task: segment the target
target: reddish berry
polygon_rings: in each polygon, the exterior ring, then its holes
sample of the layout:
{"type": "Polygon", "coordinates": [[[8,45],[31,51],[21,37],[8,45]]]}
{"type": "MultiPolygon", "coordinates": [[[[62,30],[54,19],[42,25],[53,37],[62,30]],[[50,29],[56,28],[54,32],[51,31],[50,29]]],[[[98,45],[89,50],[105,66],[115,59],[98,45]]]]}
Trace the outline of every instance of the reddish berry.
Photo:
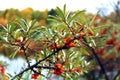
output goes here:
{"type": "Polygon", "coordinates": [[[120,69],[120,65],[119,63],[117,67],[118,69],[119,71],[120,69]]]}
{"type": "Polygon", "coordinates": [[[61,46],[58,44],[56,44],[57,49],[59,49],[61,46]]]}
{"type": "Polygon", "coordinates": [[[113,35],[113,37],[117,35],[119,33],[116,31],[114,31],[112,35],[113,35]]]}
{"type": "Polygon", "coordinates": [[[99,25],[95,23],[94,22],[93,26],[96,27],[99,25]]]}
{"type": "Polygon", "coordinates": [[[17,42],[21,42],[21,39],[19,38],[16,39],[17,42]]]}
{"type": "Polygon", "coordinates": [[[66,39],[65,37],[65,41],[68,42],[69,42],[71,37],[69,35],[66,39]]]}
{"type": "Polygon", "coordinates": [[[0,74],[4,74],[5,73],[5,69],[4,66],[0,65],[0,74]]]}
{"type": "Polygon", "coordinates": [[[75,44],[71,42],[68,46],[71,47],[75,47],[75,44]]]}
{"type": "Polygon", "coordinates": [[[55,43],[54,47],[53,45],[50,45],[49,49],[50,47],[50,50],[56,49],[55,48],[59,49],[61,46],[60,45],[55,43]]]}
{"type": "Polygon", "coordinates": [[[16,42],[22,42],[23,40],[23,38],[22,37],[18,37],[16,40],[16,42]]]}
{"type": "Polygon", "coordinates": [[[58,62],[55,66],[56,69],[54,69],[54,74],[59,75],[63,73],[64,71],[64,70],[61,64],[59,63],[58,62]]]}
{"type": "Polygon", "coordinates": [[[81,70],[82,69],[78,68],[77,67],[76,72],[81,72],[81,70]]]}
{"type": "Polygon", "coordinates": [[[53,44],[52,46],[51,44],[49,48],[51,49],[49,50],[51,50],[55,49],[54,48],[53,44]]]}
{"type": "Polygon", "coordinates": [[[39,75],[40,74],[35,73],[33,74],[32,74],[31,78],[33,79],[37,79],[39,75]]]}
{"type": "Polygon", "coordinates": [[[62,65],[59,63],[58,63],[54,65],[56,66],[54,67],[58,68],[62,68],[62,65]]]}
{"type": "Polygon", "coordinates": [[[48,41],[45,40],[42,40],[41,43],[44,44],[48,41]]]}
{"type": "Polygon", "coordinates": [[[67,48],[68,46],[70,48],[71,47],[75,47],[75,44],[72,42],[71,41],[69,44],[70,39],[72,37],[68,36],[69,37],[65,38],[64,44],[66,45],[67,44],[67,48]],[[68,45],[67,43],[69,43],[68,45]]]}
{"type": "Polygon", "coordinates": [[[96,50],[96,53],[102,55],[106,54],[105,53],[105,50],[104,49],[103,49],[96,50]]]}
{"type": "Polygon", "coordinates": [[[88,35],[92,36],[94,34],[92,30],[90,30],[89,32],[88,30],[88,35]]]}
{"type": "Polygon", "coordinates": [[[116,48],[119,53],[120,51],[120,46],[119,46],[116,48]]]}
{"type": "Polygon", "coordinates": [[[98,14],[95,18],[95,20],[97,20],[101,19],[101,18],[98,14]]]}
{"type": "Polygon", "coordinates": [[[81,39],[84,35],[85,35],[83,31],[81,31],[79,35],[81,39]]]}
{"type": "Polygon", "coordinates": [[[70,73],[74,73],[76,71],[72,69],[69,70],[70,73]]]}
{"type": "Polygon", "coordinates": [[[107,39],[106,44],[110,45],[114,45],[115,43],[115,38],[112,38],[108,40],[107,39]]]}
{"type": "Polygon", "coordinates": [[[104,29],[99,33],[102,35],[107,33],[107,29],[106,28],[104,29]]]}
{"type": "Polygon", "coordinates": [[[20,54],[23,54],[24,51],[21,49],[17,52],[20,54]]]}
{"type": "Polygon", "coordinates": [[[58,62],[61,58],[61,56],[58,56],[56,58],[58,62]]]}

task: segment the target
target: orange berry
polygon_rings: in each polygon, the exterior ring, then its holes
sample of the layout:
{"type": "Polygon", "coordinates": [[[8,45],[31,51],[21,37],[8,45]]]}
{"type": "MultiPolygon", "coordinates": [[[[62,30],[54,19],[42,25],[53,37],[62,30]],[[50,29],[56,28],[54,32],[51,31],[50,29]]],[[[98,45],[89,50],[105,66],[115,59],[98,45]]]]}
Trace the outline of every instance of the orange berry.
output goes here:
{"type": "Polygon", "coordinates": [[[77,67],[76,72],[81,72],[81,70],[82,69],[78,68],[77,67]]]}
{"type": "Polygon", "coordinates": [[[83,31],[81,31],[79,35],[81,39],[85,34],[83,31]]]}
{"type": "Polygon", "coordinates": [[[21,42],[21,40],[22,39],[18,38],[17,37],[16,42],[21,42]]]}
{"type": "Polygon", "coordinates": [[[105,53],[105,50],[104,49],[103,49],[96,50],[96,53],[102,55],[106,54],[105,53]]]}
{"type": "Polygon", "coordinates": [[[49,46],[50,50],[52,50],[56,48],[59,49],[61,46],[60,45],[55,43],[55,46],[51,45],[50,44],[50,48],[49,46]]]}
{"type": "Polygon", "coordinates": [[[114,31],[112,35],[113,35],[113,37],[117,35],[119,33],[116,31],[114,31]]]}
{"type": "Polygon", "coordinates": [[[98,14],[95,18],[95,20],[97,20],[101,19],[101,18],[98,14]]]}
{"type": "Polygon", "coordinates": [[[21,49],[17,52],[20,54],[23,54],[24,51],[21,49]]]}
{"type": "Polygon", "coordinates": [[[110,45],[114,45],[115,43],[115,38],[112,38],[108,40],[107,39],[106,44],[110,45]]]}
{"type": "Polygon", "coordinates": [[[92,36],[94,34],[92,30],[90,30],[89,32],[88,30],[88,35],[92,36]]]}
{"type": "Polygon", "coordinates": [[[49,48],[51,49],[49,50],[51,50],[55,49],[54,48],[53,44],[52,46],[51,44],[49,48]]]}
{"type": "Polygon", "coordinates": [[[69,70],[70,73],[74,73],[76,71],[72,69],[69,70]]]}
{"type": "Polygon", "coordinates": [[[57,49],[59,49],[61,46],[58,44],[56,44],[57,49]]]}
{"type": "Polygon", "coordinates": [[[69,36],[66,38],[65,39],[64,44],[66,45],[67,44],[67,48],[68,47],[75,47],[75,44],[71,42],[70,43],[69,42],[71,37],[69,36]],[[69,43],[70,44],[68,44],[66,43],[69,43]]]}
{"type": "Polygon", "coordinates": [[[100,54],[102,55],[106,54],[105,53],[104,49],[100,49],[100,54]]]}
{"type": "Polygon", "coordinates": [[[71,47],[75,47],[75,44],[71,42],[68,46],[71,47]]]}
{"type": "Polygon", "coordinates": [[[58,63],[54,65],[56,66],[54,67],[58,68],[62,68],[62,65],[59,63],[58,63]]]}
{"type": "Polygon", "coordinates": [[[56,57],[57,61],[58,61],[62,58],[59,56],[56,57]]]}
{"type": "Polygon", "coordinates": [[[65,38],[64,43],[65,44],[69,42],[71,37],[72,36],[67,36],[69,37],[65,38]]]}
{"type": "Polygon", "coordinates": [[[107,33],[107,29],[106,28],[104,29],[100,32],[101,36],[102,34],[106,34],[107,33]]]}
{"type": "Polygon", "coordinates": [[[23,40],[23,38],[22,37],[18,37],[16,40],[16,42],[22,42],[23,40]]]}
{"type": "Polygon", "coordinates": [[[48,41],[45,40],[42,40],[41,43],[44,44],[48,41]]]}
{"type": "Polygon", "coordinates": [[[93,26],[96,27],[99,25],[95,23],[94,22],[93,26]]]}
{"type": "Polygon", "coordinates": [[[120,46],[119,46],[116,48],[119,53],[120,51],[120,46]]]}
{"type": "Polygon", "coordinates": [[[37,79],[39,75],[40,74],[35,73],[33,74],[32,74],[31,78],[33,79],[37,79]]]}
{"type": "Polygon", "coordinates": [[[0,65],[0,74],[4,74],[5,73],[5,69],[4,66],[0,65]]]}
{"type": "Polygon", "coordinates": [[[119,71],[120,69],[120,65],[119,63],[117,67],[118,69],[119,71]]]}
{"type": "Polygon", "coordinates": [[[72,36],[67,36],[69,37],[65,38],[65,41],[68,42],[69,42],[69,41],[71,37],[72,36]]]}
{"type": "Polygon", "coordinates": [[[55,64],[55,68],[57,69],[54,69],[54,74],[59,75],[63,73],[64,71],[64,70],[61,64],[60,63],[56,63],[58,64],[55,64]]]}
{"type": "Polygon", "coordinates": [[[64,69],[62,68],[58,69],[54,69],[54,74],[59,75],[61,75],[64,71],[64,69]]]}

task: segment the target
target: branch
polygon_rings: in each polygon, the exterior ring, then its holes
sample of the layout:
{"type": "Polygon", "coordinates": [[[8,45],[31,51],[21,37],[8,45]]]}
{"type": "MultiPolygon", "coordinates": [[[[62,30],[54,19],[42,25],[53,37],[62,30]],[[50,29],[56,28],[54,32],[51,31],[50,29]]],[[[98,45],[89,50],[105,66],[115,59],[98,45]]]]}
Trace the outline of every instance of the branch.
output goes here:
{"type": "Polygon", "coordinates": [[[53,55],[57,52],[59,51],[60,50],[56,51],[50,54],[41,60],[40,60],[36,63],[34,65],[30,66],[21,72],[14,76],[11,80],[13,80],[18,76],[29,70],[34,68],[35,67],[41,62],[45,60],[53,55]]]}
{"type": "Polygon", "coordinates": [[[102,71],[105,76],[106,80],[110,80],[109,79],[103,65],[96,53],[94,49],[95,48],[93,48],[90,46],[89,45],[86,41],[86,40],[83,36],[82,40],[83,38],[84,43],[91,51],[95,57],[95,59],[96,59],[98,63],[101,68],[102,71]]]}
{"type": "Polygon", "coordinates": [[[24,51],[24,55],[28,65],[28,67],[30,67],[30,63],[27,55],[25,51],[26,51],[25,47],[23,46],[20,48],[24,51]]]}
{"type": "Polygon", "coordinates": [[[10,80],[14,80],[16,77],[21,75],[25,72],[33,68],[33,66],[32,66],[28,68],[27,68],[16,75],[10,80]]]}
{"type": "Polygon", "coordinates": [[[48,66],[37,66],[34,68],[39,68],[50,69],[56,69],[56,68],[48,66]]]}
{"type": "MultiPolygon", "coordinates": [[[[58,53],[60,50],[67,49],[68,49],[67,45],[76,39],[78,38],[75,37],[72,39],[63,46],[60,48],[55,50],[50,54],[44,58],[40,60],[34,64],[25,69],[13,77],[11,80],[14,80],[16,77],[21,75],[25,72],[29,70],[32,70],[35,66],[36,68],[38,64],[50,57],[56,54],[54,53],[58,53]]],[[[47,67],[40,67],[43,68],[49,68],[47,67]]],[[[38,67],[39,67],[39,66],[38,65],[38,67]]]]}
{"type": "Polygon", "coordinates": [[[76,35],[75,34],[73,30],[71,26],[70,28],[70,25],[67,23],[69,22],[63,21],[65,25],[69,28],[70,32],[72,32],[72,35],[76,35]]]}

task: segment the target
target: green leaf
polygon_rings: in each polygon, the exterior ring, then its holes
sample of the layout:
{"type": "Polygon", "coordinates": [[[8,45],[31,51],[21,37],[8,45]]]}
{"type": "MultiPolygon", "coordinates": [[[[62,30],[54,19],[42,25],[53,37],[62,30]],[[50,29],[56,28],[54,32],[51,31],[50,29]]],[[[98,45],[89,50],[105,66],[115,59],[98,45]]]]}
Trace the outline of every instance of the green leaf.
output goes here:
{"type": "Polygon", "coordinates": [[[92,19],[89,24],[89,26],[92,26],[96,17],[100,11],[97,12],[97,13],[92,19]]]}
{"type": "Polygon", "coordinates": [[[9,25],[9,31],[12,32],[16,29],[16,24],[12,23],[9,25]]]}
{"type": "Polygon", "coordinates": [[[2,37],[4,36],[0,35],[0,42],[8,42],[7,37],[2,37]]]}
{"type": "Polygon", "coordinates": [[[88,53],[87,49],[83,48],[80,48],[81,53],[86,54],[84,55],[89,55],[89,51],[88,53]]]}
{"type": "Polygon", "coordinates": [[[17,50],[13,52],[10,56],[11,60],[12,59],[17,55],[18,51],[18,48],[17,50]]]}
{"type": "Polygon", "coordinates": [[[14,77],[9,73],[7,73],[8,77],[14,77]]]}
{"type": "Polygon", "coordinates": [[[43,77],[41,76],[40,75],[39,80],[43,80],[43,77]]]}
{"type": "Polygon", "coordinates": [[[56,12],[59,16],[60,17],[64,20],[65,20],[65,15],[62,10],[58,7],[56,8],[56,12]]]}
{"type": "Polygon", "coordinates": [[[60,19],[57,17],[49,15],[47,19],[48,21],[59,22],[60,22],[60,19]]]}
{"type": "Polygon", "coordinates": [[[84,10],[80,11],[79,11],[75,13],[72,17],[68,19],[68,23],[69,23],[77,17],[82,13],[86,11],[84,10]]]}
{"type": "Polygon", "coordinates": [[[14,37],[16,38],[20,37],[21,32],[20,29],[17,29],[14,33],[14,37]]]}
{"type": "Polygon", "coordinates": [[[29,25],[29,30],[35,25],[36,21],[37,20],[34,20],[30,22],[29,25]]]}
{"type": "Polygon", "coordinates": [[[3,29],[7,32],[8,31],[6,27],[0,24],[0,27],[1,25],[3,29]]]}
{"type": "Polygon", "coordinates": [[[84,23],[88,24],[86,17],[85,18],[84,14],[80,14],[79,16],[80,18],[80,23],[83,24],[84,23]]]}
{"type": "Polygon", "coordinates": [[[33,31],[30,33],[30,37],[35,39],[39,38],[43,38],[41,37],[40,37],[44,31],[45,29],[44,28],[42,29],[33,31]]]}
{"type": "Polygon", "coordinates": [[[64,6],[63,12],[65,15],[66,11],[66,3],[64,6]]]}
{"type": "Polygon", "coordinates": [[[8,33],[9,32],[10,32],[11,25],[9,24],[7,24],[8,33]]]}
{"type": "Polygon", "coordinates": [[[19,19],[14,22],[19,25],[24,32],[27,30],[27,25],[24,19],[19,19]]]}

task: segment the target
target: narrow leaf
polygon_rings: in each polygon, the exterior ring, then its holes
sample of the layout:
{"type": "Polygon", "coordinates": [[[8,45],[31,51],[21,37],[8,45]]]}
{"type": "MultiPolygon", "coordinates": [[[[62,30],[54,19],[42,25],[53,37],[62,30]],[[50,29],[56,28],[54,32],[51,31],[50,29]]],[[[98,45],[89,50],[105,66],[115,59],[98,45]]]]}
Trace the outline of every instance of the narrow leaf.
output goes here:
{"type": "Polygon", "coordinates": [[[63,12],[65,15],[66,11],[66,5],[65,3],[63,12]]]}
{"type": "Polygon", "coordinates": [[[77,17],[82,13],[86,11],[84,10],[80,11],[79,11],[74,14],[68,21],[68,23],[69,23],[77,17]]]}
{"type": "Polygon", "coordinates": [[[18,49],[10,55],[11,60],[12,59],[17,55],[18,51],[18,49]]]}
{"type": "Polygon", "coordinates": [[[90,22],[89,25],[89,26],[93,26],[92,25],[96,17],[100,11],[97,12],[97,13],[90,22]]]}
{"type": "Polygon", "coordinates": [[[29,30],[35,25],[36,21],[37,20],[34,20],[30,22],[29,25],[29,30]]]}
{"type": "Polygon", "coordinates": [[[58,7],[56,9],[57,14],[64,20],[65,20],[65,16],[62,10],[58,7]]]}

